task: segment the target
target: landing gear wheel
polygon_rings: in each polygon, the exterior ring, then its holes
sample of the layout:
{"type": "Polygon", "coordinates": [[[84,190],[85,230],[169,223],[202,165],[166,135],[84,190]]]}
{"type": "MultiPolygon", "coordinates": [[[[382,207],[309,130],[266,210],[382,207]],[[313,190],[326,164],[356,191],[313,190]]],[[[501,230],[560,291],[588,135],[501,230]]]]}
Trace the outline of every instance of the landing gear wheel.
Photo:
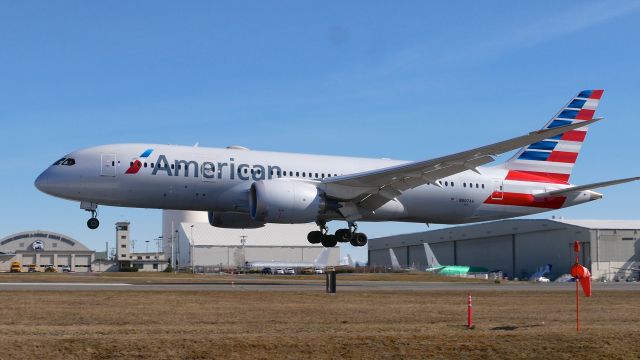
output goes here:
{"type": "Polygon", "coordinates": [[[332,247],[336,246],[338,242],[336,236],[334,235],[326,235],[322,237],[322,241],[321,242],[324,247],[332,247]]]}
{"type": "Polygon", "coordinates": [[[87,221],[87,224],[88,228],[93,230],[98,228],[99,226],[99,221],[97,218],[93,217],[87,221]]]}
{"type": "Polygon", "coordinates": [[[336,237],[334,236],[336,235],[324,235],[321,242],[324,247],[332,247],[336,246],[338,242],[336,237]]]}
{"type": "Polygon", "coordinates": [[[349,242],[352,236],[350,229],[340,229],[335,232],[335,238],[336,236],[338,242],[349,242]]]}
{"type": "Polygon", "coordinates": [[[366,245],[368,240],[366,234],[362,233],[354,233],[354,234],[350,241],[350,244],[355,247],[361,247],[366,245]]]}
{"type": "Polygon", "coordinates": [[[307,239],[309,243],[313,244],[317,244],[322,242],[323,235],[321,231],[312,231],[308,233],[307,239]]]}

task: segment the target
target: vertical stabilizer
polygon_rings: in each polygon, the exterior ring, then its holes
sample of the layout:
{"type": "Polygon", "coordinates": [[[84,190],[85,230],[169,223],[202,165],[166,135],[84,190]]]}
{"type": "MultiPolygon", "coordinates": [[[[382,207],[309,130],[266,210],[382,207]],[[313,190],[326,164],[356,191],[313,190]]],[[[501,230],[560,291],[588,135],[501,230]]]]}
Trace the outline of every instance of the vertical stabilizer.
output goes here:
{"type": "Polygon", "coordinates": [[[347,263],[348,267],[355,267],[354,261],[353,260],[351,256],[349,255],[351,254],[347,254],[347,263]]]}
{"type": "Polygon", "coordinates": [[[329,260],[330,250],[332,248],[324,248],[318,256],[314,260],[314,265],[318,267],[326,267],[328,264],[329,260]]]}
{"type": "MultiPolygon", "coordinates": [[[[509,170],[506,180],[567,184],[588,130],[588,125],[539,142],[531,144],[519,150],[512,158],[502,165],[509,170]]],[[[604,90],[584,90],[570,100],[542,129],[547,129],[585,121],[592,120],[604,90]]]]}
{"type": "Polygon", "coordinates": [[[435,256],[433,252],[428,243],[424,243],[425,253],[427,261],[427,267],[430,268],[439,267],[441,266],[435,256]]]}
{"type": "Polygon", "coordinates": [[[390,248],[389,250],[391,261],[391,266],[394,271],[398,271],[402,269],[396,256],[393,250],[393,249],[390,248]]]}

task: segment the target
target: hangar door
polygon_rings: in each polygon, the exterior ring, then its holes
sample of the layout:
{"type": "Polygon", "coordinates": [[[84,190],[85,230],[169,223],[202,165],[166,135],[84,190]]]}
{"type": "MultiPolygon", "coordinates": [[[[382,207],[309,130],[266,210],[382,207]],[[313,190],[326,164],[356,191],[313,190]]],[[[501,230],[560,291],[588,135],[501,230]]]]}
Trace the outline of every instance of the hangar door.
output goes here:
{"type": "Polygon", "coordinates": [[[69,266],[71,265],[70,256],[68,255],[58,255],[57,258],[57,264],[59,267],[62,266],[69,266]]]}
{"type": "Polygon", "coordinates": [[[22,255],[22,264],[23,266],[27,266],[31,264],[35,264],[36,262],[36,256],[34,255],[22,255]]]}
{"type": "Polygon", "coordinates": [[[40,255],[39,265],[52,265],[53,263],[53,255],[40,255]]]}
{"type": "Polygon", "coordinates": [[[90,268],[90,259],[91,259],[90,255],[76,255],[75,258],[75,269],[73,269],[77,272],[88,272],[90,268]]]}
{"type": "Polygon", "coordinates": [[[465,240],[460,240],[456,241],[456,265],[478,266],[485,267],[490,271],[502,270],[503,272],[511,277],[514,273],[513,264],[513,253],[512,240],[511,236],[498,236],[494,237],[465,240]]]}

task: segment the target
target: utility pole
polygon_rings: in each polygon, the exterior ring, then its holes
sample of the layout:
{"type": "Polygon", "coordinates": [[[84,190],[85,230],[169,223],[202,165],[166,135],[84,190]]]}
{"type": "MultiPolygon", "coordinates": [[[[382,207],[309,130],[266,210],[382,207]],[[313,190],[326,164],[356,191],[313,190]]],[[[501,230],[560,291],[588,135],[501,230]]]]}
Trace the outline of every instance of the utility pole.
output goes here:
{"type": "Polygon", "coordinates": [[[243,259],[242,260],[242,269],[245,270],[246,270],[246,253],[245,246],[246,240],[248,236],[246,235],[241,235],[240,238],[241,238],[240,243],[241,241],[243,259]]]}
{"type": "Polygon", "coordinates": [[[191,233],[191,237],[189,242],[190,246],[190,258],[192,274],[195,273],[194,268],[194,257],[193,259],[194,251],[193,249],[194,245],[194,241],[193,232],[194,224],[190,225],[191,233]]]}
{"type": "Polygon", "coordinates": [[[159,258],[160,246],[161,241],[163,240],[163,236],[160,236],[155,239],[156,241],[156,253],[155,257],[157,266],[157,272],[161,271],[160,270],[160,262],[159,258]]]}
{"type": "Polygon", "coordinates": [[[180,243],[179,234],[178,230],[175,230],[176,242],[177,246],[176,251],[176,259],[175,264],[176,262],[176,267],[174,267],[174,274],[177,270],[177,267],[181,264],[179,263],[180,259],[180,243]]]}

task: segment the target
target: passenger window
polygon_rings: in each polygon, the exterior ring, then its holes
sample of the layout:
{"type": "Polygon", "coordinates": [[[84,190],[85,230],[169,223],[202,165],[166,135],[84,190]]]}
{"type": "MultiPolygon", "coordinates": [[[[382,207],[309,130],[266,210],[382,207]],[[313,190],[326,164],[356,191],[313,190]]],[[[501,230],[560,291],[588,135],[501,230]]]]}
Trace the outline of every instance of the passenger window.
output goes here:
{"type": "Polygon", "coordinates": [[[296,177],[299,177],[299,172],[296,172],[296,177]]]}
{"type": "Polygon", "coordinates": [[[147,168],[148,165],[145,161],[144,166],[144,168],[147,168]]]}
{"type": "MultiPolygon", "coordinates": [[[[133,161],[132,163],[131,161],[129,166],[133,166],[133,161]]],[[[170,166],[173,168],[173,165],[170,166]]]]}
{"type": "Polygon", "coordinates": [[[466,183],[463,183],[463,187],[466,188],[466,183]]]}
{"type": "Polygon", "coordinates": [[[325,174],[324,173],[321,174],[323,179],[324,177],[325,179],[325,174]]]}
{"type": "Polygon", "coordinates": [[[174,169],[174,167],[175,169],[174,164],[172,164],[170,165],[171,169],[174,169]]]}
{"type": "Polygon", "coordinates": [[[477,189],[478,187],[479,189],[479,184],[478,183],[475,184],[477,189]]]}
{"type": "Polygon", "coordinates": [[[448,181],[445,181],[445,186],[448,186],[448,181]]]}
{"type": "Polygon", "coordinates": [[[115,166],[115,161],[112,161],[111,164],[111,166],[115,166]]]}
{"type": "Polygon", "coordinates": [[[485,187],[484,183],[483,185],[482,183],[481,188],[484,189],[485,187]]]}
{"type": "Polygon", "coordinates": [[[451,182],[451,186],[454,187],[454,182],[451,182]]]}

